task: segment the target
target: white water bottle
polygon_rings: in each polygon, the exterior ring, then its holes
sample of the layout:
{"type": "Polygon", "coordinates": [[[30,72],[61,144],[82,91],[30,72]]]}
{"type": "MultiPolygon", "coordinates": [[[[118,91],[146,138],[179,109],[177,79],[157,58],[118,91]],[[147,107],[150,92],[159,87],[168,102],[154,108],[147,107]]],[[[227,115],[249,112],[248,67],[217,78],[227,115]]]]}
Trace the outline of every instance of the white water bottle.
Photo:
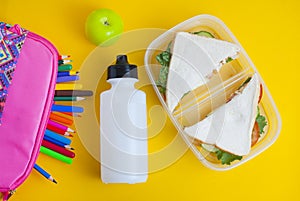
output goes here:
{"type": "Polygon", "coordinates": [[[108,67],[108,71],[107,80],[112,86],[110,90],[101,93],[100,102],[100,144],[101,178],[104,183],[135,183],[146,182],[148,175],[148,157],[147,134],[147,123],[146,100],[146,96],[144,92],[136,89],[133,85],[138,81],[137,70],[137,66],[128,63],[126,55],[119,55],[117,58],[116,64],[108,67]]]}

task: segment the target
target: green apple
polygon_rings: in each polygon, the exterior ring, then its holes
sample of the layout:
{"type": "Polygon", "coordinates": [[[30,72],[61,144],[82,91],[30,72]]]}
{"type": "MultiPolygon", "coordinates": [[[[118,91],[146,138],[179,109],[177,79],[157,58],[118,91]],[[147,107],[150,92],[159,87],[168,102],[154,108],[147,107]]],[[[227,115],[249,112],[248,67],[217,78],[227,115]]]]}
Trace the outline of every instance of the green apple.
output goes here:
{"type": "Polygon", "coordinates": [[[106,46],[113,44],[118,38],[116,36],[120,35],[123,31],[124,26],[121,18],[117,13],[112,10],[102,8],[104,9],[100,9],[96,10],[89,14],[86,21],[85,26],[85,30],[87,38],[93,43],[97,45],[106,46]]]}

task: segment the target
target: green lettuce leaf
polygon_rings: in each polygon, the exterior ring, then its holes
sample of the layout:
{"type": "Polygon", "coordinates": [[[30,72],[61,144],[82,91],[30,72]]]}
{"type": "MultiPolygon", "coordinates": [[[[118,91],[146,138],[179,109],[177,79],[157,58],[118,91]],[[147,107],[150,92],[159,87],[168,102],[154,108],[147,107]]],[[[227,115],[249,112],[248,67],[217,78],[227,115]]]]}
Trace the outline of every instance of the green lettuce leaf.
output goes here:
{"type": "Polygon", "coordinates": [[[159,76],[157,82],[156,80],[156,84],[159,89],[160,93],[161,93],[165,94],[166,90],[166,86],[167,82],[168,72],[169,70],[167,66],[162,66],[162,68],[160,70],[159,76]]]}
{"type": "Polygon", "coordinates": [[[156,60],[163,66],[164,66],[168,67],[170,63],[171,57],[171,47],[170,49],[171,45],[171,41],[168,45],[167,49],[156,56],[156,60]]]}
{"type": "Polygon", "coordinates": [[[264,128],[267,124],[266,117],[260,114],[260,110],[258,106],[258,113],[257,111],[256,121],[258,124],[260,134],[264,133],[264,128]]]}
{"type": "Polygon", "coordinates": [[[166,90],[167,78],[168,78],[169,66],[171,58],[172,55],[170,51],[171,51],[171,42],[170,42],[166,50],[156,56],[156,60],[162,65],[162,68],[160,70],[159,76],[157,81],[156,82],[157,87],[158,87],[160,92],[163,94],[165,94],[166,90]]]}
{"type": "Polygon", "coordinates": [[[230,63],[228,62],[232,61],[234,60],[230,57],[229,56],[226,60],[226,63],[230,63]]]}
{"type": "Polygon", "coordinates": [[[219,160],[220,160],[222,164],[225,164],[230,165],[231,163],[232,162],[236,160],[241,160],[242,158],[242,156],[238,156],[224,151],[219,149],[215,152],[218,159],[219,160]]]}

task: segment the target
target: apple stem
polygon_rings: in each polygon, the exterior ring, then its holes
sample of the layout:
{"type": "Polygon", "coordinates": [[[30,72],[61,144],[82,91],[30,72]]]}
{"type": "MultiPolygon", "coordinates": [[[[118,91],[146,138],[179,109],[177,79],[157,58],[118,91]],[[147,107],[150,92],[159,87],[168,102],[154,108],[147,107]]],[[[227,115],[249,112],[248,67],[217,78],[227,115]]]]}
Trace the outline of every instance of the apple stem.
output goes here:
{"type": "Polygon", "coordinates": [[[106,22],[105,20],[104,24],[108,26],[109,25],[110,25],[107,20],[106,22]]]}

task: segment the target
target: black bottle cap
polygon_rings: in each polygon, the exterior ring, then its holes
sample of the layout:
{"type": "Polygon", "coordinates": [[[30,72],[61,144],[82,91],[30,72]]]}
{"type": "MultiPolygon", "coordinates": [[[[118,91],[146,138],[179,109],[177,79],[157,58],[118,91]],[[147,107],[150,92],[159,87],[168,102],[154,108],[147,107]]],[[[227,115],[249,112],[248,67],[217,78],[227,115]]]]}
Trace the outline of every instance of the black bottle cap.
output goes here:
{"type": "Polygon", "coordinates": [[[129,64],[126,55],[118,55],[116,60],[116,64],[108,67],[107,80],[109,79],[116,78],[134,78],[138,79],[137,68],[137,66],[132,64],[129,64]]]}

